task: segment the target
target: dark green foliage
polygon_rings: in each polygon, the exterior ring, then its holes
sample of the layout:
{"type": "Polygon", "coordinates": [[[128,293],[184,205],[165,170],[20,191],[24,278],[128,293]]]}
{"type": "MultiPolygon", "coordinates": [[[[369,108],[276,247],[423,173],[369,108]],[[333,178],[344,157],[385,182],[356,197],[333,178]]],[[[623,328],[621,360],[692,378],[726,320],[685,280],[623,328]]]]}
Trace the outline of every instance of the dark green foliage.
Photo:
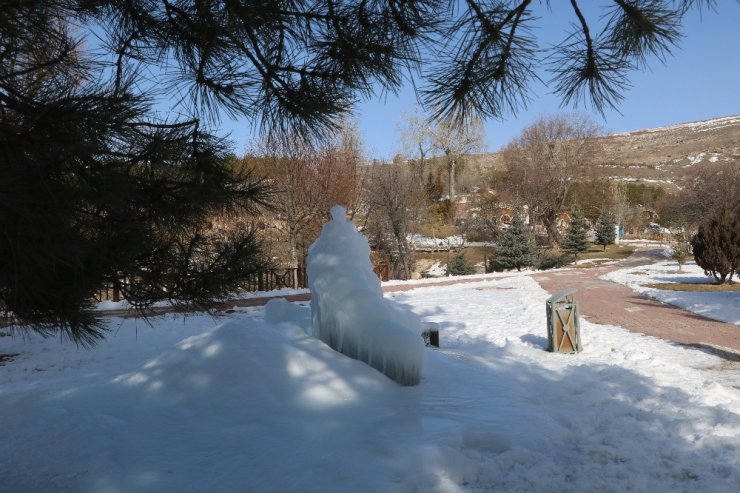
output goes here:
{"type": "Polygon", "coordinates": [[[691,242],[696,263],[703,269],[707,275],[712,275],[720,285],[731,280],[740,267],[740,210],[723,209],[699,226],[698,232],[693,238],[691,242]]]}
{"type": "Polygon", "coordinates": [[[562,267],[569,264],[570,262],[568,255],[562,254],[557,254],[549,251],[543,250],[539,256],[536,268],[540,270],[545,270],[562,267]]]}
{"type": "Polygon", "coordinates": [[[562,250],[574,256],[574,260],[577,260],[578,254],[588,251],[589,243],[587,238],[586,221],[583,215],[578,212],[574,212],[571,216],[571,222],[567,232],[561,244],[562,250]]]}
{"type": "Polygon", "coordinates": [[[492,259],[489,269],[493,271],[501,271],[516,268],[519,272],[522,267],[529,267],[534,266],[537,258],[537,247],[531,235],[527,230],[521,216],[521,212],[517,211],[510,226],[504,233],[501,240],[496,247],[496,257],[492,259]]]}
{"type": "MultiPolygon", "coordinates": [[[[0,54],[0,256],[0,312],[13,318],[16,329],[33,329],[44,335],[60,334],[82,344],[91,344],[103,336],[103,325],[92,310],[92,299],[105,284],[115,286],[135,308],[142,310],[164,299],[176,305],[205,307],[222,298],[249,274],[264,266],[263,255],[252,231],[218,232],[210,228],[211,219],[251,210],[265,198],[262,184],[247,175],[239,176],[232,171],[224,143],[200,129],[199,120],[171,124],[152,120],[147,98],[136,94],[131,85],[119,79],[108,85],[97,83],[59,21],[62,11],[34,2],[26,2],[15,10],[4,3],[0,26],[0,37],[5,43],[0,54]]],[[[65,1],[48,5],[63,6],[65,1]]]]}
{"type": "Polygon", "coordinates": [[[550,85],[567,104],[587,102],[600,111],[618,104],[630,70],[643,68],[651,55],[663,59],[679,41],[681,19],[690,7],[713,4],[714,0],[636,0],[603,6],[598,17],[607,19],[603,30],[596,30],[597,18],[582,14],[577,0],[552,7],[566,10],[573,23],[556,45],[538,46],[536,36],[542,14],[540,2],[414,0],[377,2],[351,0],[299,2],[267,0],[261,2],[172,0],[168,1],[134,0],[4,0],[0,16],[4,21],[3,40],[43,29],[52,32],[59,26],[15,22],[19,18],[33,19],[28,10],[48,9],[56,19],[73,20],[80,29],[92,26],[95,37],[102,37],[101,48],[116,81],[139,76],[128,69],[137,65],[168,68],[166,77],[158,75],[157,86],[182,100],[184,109],[213,111],[217,108],[261,122],[264,128],[308,135],[323,134],[337,126],[343,114],[350,112],[355,101],[379,91],[397,91],[410,73],[419,75],[420,98],[433,117],[450,117],[459,123],[476,116],[500,118],[527,105],[530,80],[540,80],[539,68],[546,68],[552,77],[550,85]]]}
{"type": "Polygon", "coordinates": [[[474,274],[475,270],[474,266],[470,264],[462,252],[461,252],[456,255],[448,262],[447,267],[447,274],[452,276],[467,275],[474,274]]]}
{"type": "Polygon", "coordinates": [[[615,229],[616,223],[613,216],[609,213],[604,213],[599,216],[595,229],[595,244],[603,245],[605,251],[607,245],[614,244],[616,237],[615,229]]]}

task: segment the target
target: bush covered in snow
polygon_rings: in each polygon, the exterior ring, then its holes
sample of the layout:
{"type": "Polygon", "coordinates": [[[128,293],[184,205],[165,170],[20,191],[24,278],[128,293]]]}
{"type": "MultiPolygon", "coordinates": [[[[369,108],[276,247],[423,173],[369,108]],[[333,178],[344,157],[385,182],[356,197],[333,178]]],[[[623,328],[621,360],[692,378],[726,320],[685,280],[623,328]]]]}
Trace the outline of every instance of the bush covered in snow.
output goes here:
{"type": "Polygon", "coordinates": [[[311,304],[314,335],[334,349],[355,359],[361,360],[403,385],[414,385],[419,382],[423,353],[423,341],[421,337],[421,320],[410,311],[405,311],[383,298],[381,285],[372,268],[368,242],[345,217],[345,210],[338,206],[331,209],[332,220],[325,224],[319,237],[310,248],[307,263],[308,281],[312,296],[311,304]]]}

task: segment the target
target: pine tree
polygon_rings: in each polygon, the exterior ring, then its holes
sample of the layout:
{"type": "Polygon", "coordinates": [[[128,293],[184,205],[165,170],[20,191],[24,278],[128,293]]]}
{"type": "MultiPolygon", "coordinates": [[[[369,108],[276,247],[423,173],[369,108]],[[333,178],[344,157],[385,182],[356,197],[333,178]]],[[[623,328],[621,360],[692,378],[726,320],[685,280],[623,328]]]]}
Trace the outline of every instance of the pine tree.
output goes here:
{"type": "Polygon", "coordinates": [[[586,221],[584,216],[579,212],[574,212],[571,216],[571,222],[565,237],[561,245],[562,250],[570,254],[574,254],[574,261],[577,261],[578,254],[588,251],[589,243],[587,238],[586,221]]]}
{"type": "Polygon", "coordinates": [[[598,218],[595,230],[595,243],[603,246],[605,251],[607,245],[614,244],[616,236],[615,229],[616,224],[613,216],[609,213],[602,213],[598,218]]]}
{"type": "Polygon", "coordinates": [[[475,273],[475,269],[468,261],[462,252],[461,252],[456,255],[448,262],[447,267],[447,271],[448,275],[454,276],[463,275],[469,275],[475,273]]]}
{"type": "Polygon", "coordinates": [[[722,209],[702,224],[691,242],[696,263],[703,269],[707,275],[712,275],[720,285],[732,279],[734,275],[740,268],[740,210],[722,209]]]}
{"type": "Polygon", "coordinates": [[[537,258],[537,247],[533,239],[527,230],[522,218],[521,211],[517,211],[515,214],[510,226],[504,233],[502,238],[496,248],[496,256],[491,263],[491,270],[497,271],[515,268],[520,272],[522,267],[530,267],[536,264],[537,258]]]}
{"type": "Polygon", "coordinates": [[[13,321],[16,331],[34,330],[46,336],[59,334],[82,344],[92,344],[104,335],[105,328],[93,310],[93,299],[106,284],[118,290],[139,312],[164,299],[177,306],[207,308],[233,290],[249,275],[267,264],[253,230],[222,232],[210,227],[213,217],[253,211],[265,198],[265,188],[256,178],[235,171],[226,143],[205,131],[198,118],[177,123],[154,120],[149,99],[136,91],[133,80],[122,76],[102,84],[63,23],[70,2],[4,2],[0,8],[0,38],[4,43],[0,55],[0,260],[0,312],[13,321]]]}

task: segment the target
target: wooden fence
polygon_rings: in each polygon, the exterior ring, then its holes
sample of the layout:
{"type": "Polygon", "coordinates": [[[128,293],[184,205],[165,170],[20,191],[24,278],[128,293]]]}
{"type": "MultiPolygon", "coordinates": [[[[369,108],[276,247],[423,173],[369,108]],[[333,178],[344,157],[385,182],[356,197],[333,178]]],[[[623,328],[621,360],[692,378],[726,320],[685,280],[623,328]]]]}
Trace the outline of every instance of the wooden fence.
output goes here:
{"type": "MultiPolygon", "coordinates": [[[[241,287],[244,291],[250,292],[257,291],[270,291],[285,288],[299,289],[308,287],[308,281],[305,268],[304,266],[295,268],[276,268],[263,271],[248,277],[241,287]]],[[[105,285],[101,289],[96,297],[96,301],[112,301],[116,302],[121,300],[120,291],[111,285],[105,285]]],[[[374,272],[381,281],[389,281],[389,264],[385,264],[374,265],[374,272]]]]}
{"type": "Polygon", "coordinates": [[[286,288],[291,288],[296,289],[308,287],[305,268],[299,267],[297,268],[279,268],[271,269],[257,273],[249,277],[241,286],[244,291],[268,291],[286,288]]]}
{"type": "MultiPolygon", "coordinates": [[[[300,289],[309,287],[305,267],[302,266],[297,268],[280,268],[270,269],[256,274],[250,277],[242,286],[245,291],[269,291],[284,288],[300,289]]],[[[381,281],[389,281],[389,264],[380,264],[373,266],[374,272],[381,281]]]]}

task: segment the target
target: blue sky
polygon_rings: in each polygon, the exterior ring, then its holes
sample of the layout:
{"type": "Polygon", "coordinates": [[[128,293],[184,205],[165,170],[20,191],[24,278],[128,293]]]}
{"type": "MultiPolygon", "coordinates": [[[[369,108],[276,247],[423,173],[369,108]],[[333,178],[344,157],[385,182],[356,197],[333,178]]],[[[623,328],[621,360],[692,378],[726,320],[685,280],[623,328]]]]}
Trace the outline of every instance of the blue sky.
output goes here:
{"type": "MultiPolygon", "coordinates": [[[[576,109],[592,115],[595,121],[611,132],[620,132],[739,114],[740,108],[740,3],[734,0],[720,0],[716,11],[690,12],[684,22],[684,38],[665,65],[655,58],[651,60],[648,68],[640,72],[633,72],[630,77],[632,88],[627,91],[617,111],[608,111],[603,117],[587,108],[559,108],[560,102],[543,84],[532,84],[532,100],[527,109],[515,115],[506,115],[503,121],[486,121],[486,151],[496,151],[520,133],[522,129],[540,116],[576,109]]],[[[401,149],[399,136],[403,113],[411,113],[417,103],[413,91],[408,85],[398,96],[392,95],[363,102],[358,105],[355,116],[369,158],[390,158],[401,149]]],[[[536,34],[541,46],[556,42],[564,36],[570,22],[575,19],[566,6],[553,2],[553,12],[541,11],[536,34]]],[[[223,121],[223,129],[230,132],[238,153],[242,153],[254,136],[246,122],[223,121]]],[[[598,23],[599,11],[593,6],[602,2],[580,2],[585,5],[584,12],[591,22],[598,23]]]]}

